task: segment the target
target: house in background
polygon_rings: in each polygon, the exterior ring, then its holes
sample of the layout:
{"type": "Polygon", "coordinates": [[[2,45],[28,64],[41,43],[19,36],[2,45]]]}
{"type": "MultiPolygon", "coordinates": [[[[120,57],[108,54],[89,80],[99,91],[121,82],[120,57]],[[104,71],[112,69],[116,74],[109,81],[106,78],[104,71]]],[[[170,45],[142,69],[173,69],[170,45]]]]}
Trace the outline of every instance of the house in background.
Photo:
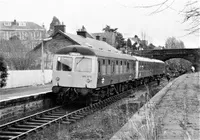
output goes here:
{"type": "Polygon", "coordinates": [[[116,32],[104,31],[106,32],[98,33],[92,33],[92,36],[94,36],[96,40],[99,40],[107,42],[107,43],[116,48],[117,45],[116,40],[117,33],[116,32]]]}
{"type": "Polygon", "coordinates": [[[30,50],[32,49],[41,42],[42,38],[45,38],[46,36],[46,31],[44,27],[40,26],[37,24],[33,22],[29,22],[19,21],[13,20],[15,21],[0,21],[0,40],[6,40],[15,39],[19,39],[24,46],[30,50]]]}
{"type": "MultiPolygon", "coordinates": [[[[47,40],[43,42],[43,50],[44,68],[47,69],[52,69],[52,59],[55,52],[60,49],[66,47],[70,45],[80,45],[84,47],[88,47],[101,50],[105,50],[113,52],[120,53],[119,51],[112,46],[107,43],[103,41],[94,39],[92,35],[90,34],[83,28],[77,31],[77,34],[73,34],[67,33],[65,31],[65,25],[56,25],[54,28],[54,33],[48,38],[44,40],[47,40]]],[[[38,65],[38,68],[40,68],[42,59],[42,43],[41,43],[33,49],[30,53],[36,60],[36,64],[38,65]]]]}

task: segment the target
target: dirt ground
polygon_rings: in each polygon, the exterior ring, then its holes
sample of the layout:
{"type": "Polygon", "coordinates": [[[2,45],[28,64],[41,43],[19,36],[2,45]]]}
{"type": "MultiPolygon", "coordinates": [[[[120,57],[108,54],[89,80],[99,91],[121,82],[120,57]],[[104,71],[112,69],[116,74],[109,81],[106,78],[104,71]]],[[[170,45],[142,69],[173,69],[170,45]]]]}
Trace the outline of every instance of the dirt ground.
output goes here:
{"type": "MultiPolygon", "coordinates": [[[[107,140],[111,138],[128,120],[136,111],[139,105],[128,101],[128,100],[133,97],[131,96],[114,103],[111,105],[101,110],[96,112],[77,122],[69,126],[68,126],[61,124],[57,124],[44,129],[45,130],[32,135],[28,136],[26,140],[80,140],[107,140]]],[[[160,90],[167,84],[167,80],[165,78],[163,81],[162,79],[160,86],[158,86],[155,82],[150,85],[150,91],[152,95],[156,93],[160,90]]],[[[137,94],[146,93],[146,88],[142,87],[143,88],[138,88],[133,91],[133,94],[137,94]]]]}
{"type": "Polygon", "coordinates": [[[186,75],[182,75],[171,87],[160,103],[156,108],[155,116],[156,116],[155,120],[159,120],[160,131],[158,137],[159,140],[199,140],[200,138],[200,73],[191,74],[193,73],[191,73],[186,75]]]}

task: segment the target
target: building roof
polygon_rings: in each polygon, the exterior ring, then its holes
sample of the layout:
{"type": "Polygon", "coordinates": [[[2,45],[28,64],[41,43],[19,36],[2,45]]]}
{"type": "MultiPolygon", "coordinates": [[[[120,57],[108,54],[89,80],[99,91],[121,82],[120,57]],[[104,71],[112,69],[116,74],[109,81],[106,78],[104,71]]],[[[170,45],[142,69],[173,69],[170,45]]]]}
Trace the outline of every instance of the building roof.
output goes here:
{"type": "Polygon", "coordinates": [[[6,30],[4,31],[9,30],[45,30],[43,27],[33,22],[16,21],[0,21],[0,29],[1,31],[6,30]]]}
{"type": "Polygon", "coordinates": [[[62,33],[64,35],[69,37],[75,41],[79,44],[83,46],[88,47],[95,49],[114,52],[119,52],[119,50],[118,50],[112,46],[107,43],[106,42],[94,39],[80,36],[81,35],[76,35],[62,32],[61,30],[60,33],[62,33]]]}
{"type": "MultiPolygon", "coordinates": [[[[65,33],[59,30],[59,31],[55,33],[52,35],[51,36],[52,39],[58,34],[64,35],[63,36],[77,44],[82,46],[84,47],[88,47],[94,49],[105,51],[116,53],[120,53],[122,52],[118,50],[112,46],[107,43],[103,41],[98,40],[86,37],[85,37],[78,35],[67,33],[65,33]]],[[[41,47],[41,44],[40,44],[33,49],[36,50],[41,47]]]]}

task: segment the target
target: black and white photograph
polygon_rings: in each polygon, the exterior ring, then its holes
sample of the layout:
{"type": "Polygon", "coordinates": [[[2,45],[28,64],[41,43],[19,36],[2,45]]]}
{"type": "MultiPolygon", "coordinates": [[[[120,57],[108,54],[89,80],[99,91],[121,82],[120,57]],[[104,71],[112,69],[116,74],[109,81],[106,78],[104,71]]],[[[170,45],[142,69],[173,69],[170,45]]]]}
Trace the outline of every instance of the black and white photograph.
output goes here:
{"type": "Polygon", "coordinates": [[[0,0],[0,140],[200,140],[200,2],[196,0],[99,0],[0,0]]]}

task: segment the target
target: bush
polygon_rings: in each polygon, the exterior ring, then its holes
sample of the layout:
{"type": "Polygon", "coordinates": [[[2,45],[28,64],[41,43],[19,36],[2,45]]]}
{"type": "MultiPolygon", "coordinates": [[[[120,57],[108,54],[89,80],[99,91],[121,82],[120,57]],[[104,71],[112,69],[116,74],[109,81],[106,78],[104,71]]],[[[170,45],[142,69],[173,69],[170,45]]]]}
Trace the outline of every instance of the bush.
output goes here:
{"type": "Polygon", "coordinates": [[[6,79],[8,74],[7,71],[7,67],[5,63],[4,57],[2,56],[0,56],[0,88],[4,87],[5,85],[6,87],[6,79]]]}

